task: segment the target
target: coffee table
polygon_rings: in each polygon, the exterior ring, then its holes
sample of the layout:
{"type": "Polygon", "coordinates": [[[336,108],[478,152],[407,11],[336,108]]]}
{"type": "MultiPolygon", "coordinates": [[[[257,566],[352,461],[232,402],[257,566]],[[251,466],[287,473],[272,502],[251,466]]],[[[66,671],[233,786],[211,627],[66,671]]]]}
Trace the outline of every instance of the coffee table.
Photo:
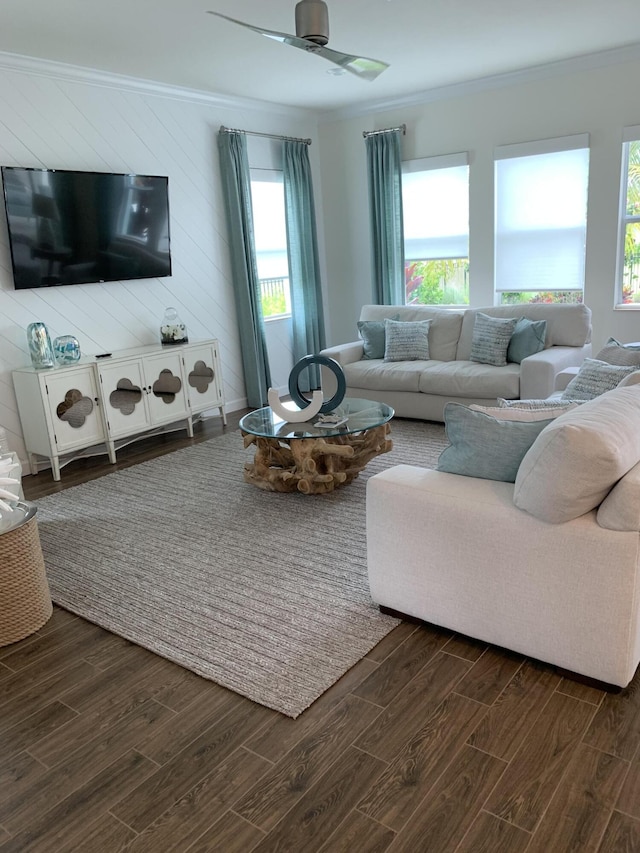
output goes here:
{"type": "Polygon", "coordinates": [[[313,425],[319,421],[319,415],[309,422],[291,423],[283,420],[268,407],[258,409],[244,416],[239,423],[245,446],[256,445],[254,461],[245,464],[244,477],[246,481],[266,490],[281,492],[300,492],[306,494],[324,494],[349,483],[357,477],[371,459],[392,449],[389,423],[395,411],[386,404],[364,399],[346,397],[333,413],[348,418],[343,425],[324,428],[313,425]]]}

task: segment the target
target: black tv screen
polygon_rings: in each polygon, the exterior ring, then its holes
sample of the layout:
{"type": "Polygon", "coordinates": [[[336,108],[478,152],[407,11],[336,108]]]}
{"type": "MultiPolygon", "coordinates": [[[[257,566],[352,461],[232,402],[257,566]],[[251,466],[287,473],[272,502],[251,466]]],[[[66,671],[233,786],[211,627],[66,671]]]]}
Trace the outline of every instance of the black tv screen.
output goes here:
{"type": "Polygon", "coordinates": [[[1,168],[15,289],[20,289],[166,276],[171,275],[168,188],[168,177],[156,176],[10,167],[1,168]]]}

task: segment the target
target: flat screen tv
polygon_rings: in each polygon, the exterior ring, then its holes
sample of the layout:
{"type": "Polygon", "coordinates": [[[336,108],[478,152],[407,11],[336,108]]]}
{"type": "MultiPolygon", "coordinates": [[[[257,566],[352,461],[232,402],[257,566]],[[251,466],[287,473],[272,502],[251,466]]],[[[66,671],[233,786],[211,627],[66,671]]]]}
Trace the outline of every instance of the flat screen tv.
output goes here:
{"type": "Polygon", "coordinates": [[[1,169],[15,289],[21,289],[167,276],[171,275],[168,187],[168,177],[141,175],[25,168],[5,166],[1,169]]]}

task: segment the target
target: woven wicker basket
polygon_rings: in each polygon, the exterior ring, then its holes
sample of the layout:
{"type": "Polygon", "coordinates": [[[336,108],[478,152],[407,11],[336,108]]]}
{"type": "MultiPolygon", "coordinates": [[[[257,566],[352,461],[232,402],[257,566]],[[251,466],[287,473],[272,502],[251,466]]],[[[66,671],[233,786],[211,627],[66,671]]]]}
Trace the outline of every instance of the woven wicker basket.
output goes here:
{"type": "Polygon", "coordinates": [[[22,503],[17,507],[20,514],[18,522],[6,531],[0,531],[0,646],[4,646],[22,639],[38,630],[52,615],[52,606],[35,515],[36,507],[32,504],[22,503]]]}

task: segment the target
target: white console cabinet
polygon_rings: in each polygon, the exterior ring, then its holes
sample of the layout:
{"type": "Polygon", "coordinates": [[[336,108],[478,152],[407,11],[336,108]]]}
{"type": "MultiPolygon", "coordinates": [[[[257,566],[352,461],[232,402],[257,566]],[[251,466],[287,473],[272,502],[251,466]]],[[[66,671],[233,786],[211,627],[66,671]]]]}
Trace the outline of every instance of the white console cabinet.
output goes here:
{"type": "Polygon", "coordinates": [[[193,416],[209,409],[218,408],[226,425],[217,340],[169,346],[153,345],[114,353],[106,358],[86,358],[74,365],[49,369],[21,368],[12,373],[31,473],[38,473],[37,455],[50,458],[54,480],[60,480],[60,456],[103,444],[111,462],[116,462],[116,450],[135,437],[182,422],[189,435],[193,437],[193,416]]]}

